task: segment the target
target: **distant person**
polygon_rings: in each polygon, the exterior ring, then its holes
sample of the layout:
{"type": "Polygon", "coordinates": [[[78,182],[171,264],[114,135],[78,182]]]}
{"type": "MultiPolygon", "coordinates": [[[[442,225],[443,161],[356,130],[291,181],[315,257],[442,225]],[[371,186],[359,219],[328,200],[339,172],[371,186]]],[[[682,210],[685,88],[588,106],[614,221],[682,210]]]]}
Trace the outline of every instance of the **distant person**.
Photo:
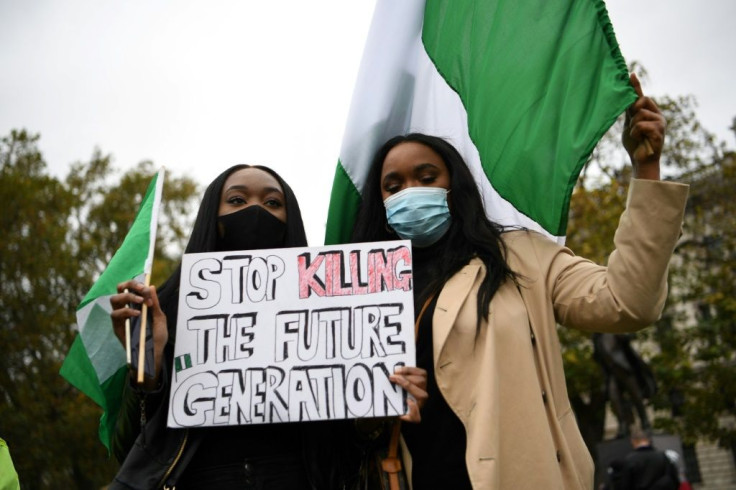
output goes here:
{"type": "Polygon", "coordinates": [[[686,471],[684,463],[682,459],[678,453],[673,450],[669,449],[664,451],[665,453],[676,467],[678,471],[679,481],[679,490],[692,490],[692,487],[688,480],[686,471]]]}
{"type": "Polygon", "coordinates": [[[678,490],[680,482],[677,468],[665,452],[657,449],[653,446],[651,437],[647,431],[637,428],[631,432],[631,440],[634,450],[625,457],[618,480],[614,486],[614,490],[678,490]]]}
{"type": "Polygon", "coordinates": [[[0,439],[0,490],[19,490],[20,488],[18,475],[14,467],[13,462],[10,456],[9,449],[6,443],[3,439],[0,439]]]}
{"type": "Polygon", "coordinates": [[[621,472],[623,465],[623,459],[617,458],[611,461],[607,469],[607,483],[603,483],[599,488],[599,490],[615,490],[621,488],[620,485],[621,472]]]}

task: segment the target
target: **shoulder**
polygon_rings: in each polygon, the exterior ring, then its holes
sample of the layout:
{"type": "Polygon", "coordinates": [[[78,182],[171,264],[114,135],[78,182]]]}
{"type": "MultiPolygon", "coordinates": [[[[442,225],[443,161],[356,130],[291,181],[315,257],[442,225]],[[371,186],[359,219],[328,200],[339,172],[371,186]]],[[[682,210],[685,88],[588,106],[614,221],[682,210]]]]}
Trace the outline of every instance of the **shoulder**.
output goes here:
{"type": "Polygon", "coordinates": [[[528,229],[513,229],[502,233],[501,238],[507,249],[513,251],[529,249],[541,249],[560,250],[565,248],[552,238],[539,232],[528,229]]]}
{"type": "Polygon", "coordinates": [[[644,448],[639,448],[631,452],[631,453],[626,457],[632,461],[646,461],[652,463],[658,463],[663,461],[663,455],[666,459],[666,455],[662,452],[652,447],[642,447],[644,448]]]}
{"type": "Polygon", "coordinates": [[[572,252],[549,237],[538,232],[526,229],[503,232],[502,239],[506,249],[506,259],[510,267],[516,272],[526,274],[549,269],[553,261],[561,254],[567,256],[574,256],[572,252]]]}

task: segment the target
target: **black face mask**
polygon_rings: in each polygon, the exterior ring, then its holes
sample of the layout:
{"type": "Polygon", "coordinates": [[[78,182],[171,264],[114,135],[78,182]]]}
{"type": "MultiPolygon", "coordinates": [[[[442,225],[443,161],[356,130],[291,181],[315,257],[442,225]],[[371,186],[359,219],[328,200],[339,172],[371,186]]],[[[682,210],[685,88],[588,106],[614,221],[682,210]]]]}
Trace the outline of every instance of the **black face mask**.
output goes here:
{"type": "Polygon", "coordinates": [[[218,217],[217,251],[231,251],[264,249],[284,247],[286,233],[286,224],[258,205],[253,205],[236,212],[218,217]]]}

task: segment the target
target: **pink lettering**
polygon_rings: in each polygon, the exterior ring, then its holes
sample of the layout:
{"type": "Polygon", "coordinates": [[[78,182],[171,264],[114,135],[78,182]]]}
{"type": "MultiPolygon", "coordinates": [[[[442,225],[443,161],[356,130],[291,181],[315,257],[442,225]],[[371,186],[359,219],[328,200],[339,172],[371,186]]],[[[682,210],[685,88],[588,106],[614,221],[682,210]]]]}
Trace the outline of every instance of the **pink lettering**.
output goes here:
{"type": "Polygon", "coordinates": [[[309,252],[298,256],[299,295],[300,299],[308,298],[312,291],[321,297],[325,296],[325,286],[316,274],[321,265],[324,260],[324,256],[319,254],[311,264],[309,263],[310,257],[309,252]]]}
{"type": "Polygon", "coordinates": [[[369,252],[368,259],[368,273],[369,277],[368,292],[374,293],[393,289],[393,272],[390,265],[385,256],[383,250],[374,250],[369,252]]]}
{"type": "Polygon", "coordinates": [[[410,291],[412,275],[408,270],[399,271],[399,264],[403,261],[404,267],[409,268],[411,265],[411,256],[408,248],[403,246],[389,251],[392,266],[392,270],[394,273],[394,289],[401,289],[404,291],[410,291]]]}
{"type": "Polygon", "coordinates": [[[350,271],[353,294],[362,295],[368,292],[368,287],[360,282],[359,252],[353,250],[350,254],[350,271]]]}
{"type": "Polygon", "coordinates": [[[326,285],[326,292],[328,296],[338,296],[351,295],[353,292],[351,288],[344,288],[342,285],[342,267],[343,263],[342,258],[343,256],[341,252],[332,252],[327,255],[326,260],[326,265],[325,269],[326,275],[325,279],[326,285]]]}

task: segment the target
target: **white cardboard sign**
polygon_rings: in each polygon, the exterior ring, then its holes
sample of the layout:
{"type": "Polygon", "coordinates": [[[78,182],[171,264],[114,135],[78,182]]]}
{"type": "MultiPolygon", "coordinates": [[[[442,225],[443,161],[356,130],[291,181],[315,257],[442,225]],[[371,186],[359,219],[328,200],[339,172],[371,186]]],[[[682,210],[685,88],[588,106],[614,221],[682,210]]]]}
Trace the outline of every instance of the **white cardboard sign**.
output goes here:
{"type": "Polygon", "coordinates": [[[388,379],[398,365],[415,365],[412,263],[410,241],[395,241],[318,247],[191,254],[183,256],[175,350],[168,420],[168,427],[197,427],[393,416],[407,413],[406,392],[388,379]]]}

